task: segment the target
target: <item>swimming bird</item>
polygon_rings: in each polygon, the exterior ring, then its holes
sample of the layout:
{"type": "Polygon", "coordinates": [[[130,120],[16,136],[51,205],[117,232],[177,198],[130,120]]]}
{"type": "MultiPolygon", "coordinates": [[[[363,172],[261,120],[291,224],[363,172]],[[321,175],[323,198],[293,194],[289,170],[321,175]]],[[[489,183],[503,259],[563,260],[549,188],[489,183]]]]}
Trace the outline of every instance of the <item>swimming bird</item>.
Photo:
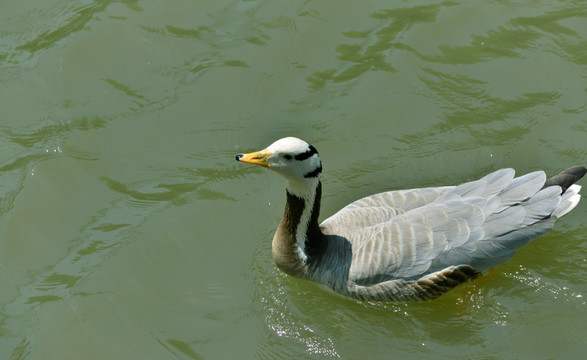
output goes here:
{"type": "Polygon", "coordinates": [[[287,179],[285,211],[272,241],[272,255],[275,263],[285,273],[322,284],[336,292],[357,299],[373,301],[418,301],[434,299],[461,284],[477,277],[482,273],[511,258],[518,249],[550,230],[557,219],[572,210],[579,203],[581,186],[573,184],[587,172],[585,167],[577,166],[569,168],[549,179],[542,170],[515,177],[515,170],[507,168],[495,171],[479,179],[456,186],[444,186],[382,192],[353,202],[319,224],[319,216],[322,188],[320,178],[322,163],[315,147],[296,137],[287,137],[276,141],[261,151],[237,155],[235,160],[269,168],[287,179]]]}

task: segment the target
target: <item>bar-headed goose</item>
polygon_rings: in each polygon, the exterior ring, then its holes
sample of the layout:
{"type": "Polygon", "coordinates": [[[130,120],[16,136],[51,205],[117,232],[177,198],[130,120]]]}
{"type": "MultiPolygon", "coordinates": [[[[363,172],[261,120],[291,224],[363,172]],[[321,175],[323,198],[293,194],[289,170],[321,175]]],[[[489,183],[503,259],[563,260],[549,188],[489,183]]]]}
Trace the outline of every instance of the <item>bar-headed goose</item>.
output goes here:
{"type": "Polygon", "coordinates": [[[276,265],[286,273],[323,284],[341,294],[360,299],[379,301],[413,301],[433,299],[489,269],[511,258],[518,249],[551,229],[556,219],[573,209],[580,200],[580,185],[574,185],[587,171],[584,167],[572,167],[547,180],[544,171],[538,171],[514,178],[514,169],[503,169],[493,172],[478,180],[458,185],[383,192],[357,200],[319,224],[322,164],[318,152],[313,146],[298,138],[288,137],[277,141],[261,151],[236,156],[236,160],[269,168],[287,179],[287,198],[284,214],[273,239],[272,252],[276,265]]]}

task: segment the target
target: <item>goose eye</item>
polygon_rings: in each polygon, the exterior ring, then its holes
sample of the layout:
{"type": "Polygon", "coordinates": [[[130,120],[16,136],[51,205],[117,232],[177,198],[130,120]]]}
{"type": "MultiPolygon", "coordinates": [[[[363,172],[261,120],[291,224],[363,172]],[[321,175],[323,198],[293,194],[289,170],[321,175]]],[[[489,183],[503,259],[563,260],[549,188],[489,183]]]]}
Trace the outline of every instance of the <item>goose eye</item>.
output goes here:
{"type": "Polygon", "coordinates": [[[284,158],[287,160],[291,160],[292,158],[292,156],[287,154],[283,156],[285,157],[284,158]]]}

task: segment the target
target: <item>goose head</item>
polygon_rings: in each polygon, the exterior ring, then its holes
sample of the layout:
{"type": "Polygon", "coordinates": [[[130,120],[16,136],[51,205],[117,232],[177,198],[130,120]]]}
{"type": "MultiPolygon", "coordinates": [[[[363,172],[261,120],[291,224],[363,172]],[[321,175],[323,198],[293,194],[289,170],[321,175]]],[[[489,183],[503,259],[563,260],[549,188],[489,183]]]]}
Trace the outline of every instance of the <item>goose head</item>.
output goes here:
{"type": "Polygon", "coordinates": [[[273,239],[272,246],[272,252],[274,260],[281,269],[289,274],[301,277],[305,277],[308,270],[307,263],[309,254],[315,254],[317,250],[323,248],[323,235],[318,225],[321,191],[320,174],[322,170],[321,160],[317,151],[313,146],[304,141],[294,137],[287,137],[276,141],[265,149],[255,152],[236,155],[236,161],[253,164],[268,168],[287,179],[287,198],[284,213],[273,239]]]}
{"type": "Polygon", "coordinates": [[[246,154],[240,154],[235,157],[237,161],[258,165],[274,171],[287,179],[289,184],[288,189],[301,186],[305,184],[308,186],[314,185],[317,181],[322,170],[321,160],[317,151],[313,146],[302,140],[294,137],[286,137],[276,141],[263,150],[246,154]]]}

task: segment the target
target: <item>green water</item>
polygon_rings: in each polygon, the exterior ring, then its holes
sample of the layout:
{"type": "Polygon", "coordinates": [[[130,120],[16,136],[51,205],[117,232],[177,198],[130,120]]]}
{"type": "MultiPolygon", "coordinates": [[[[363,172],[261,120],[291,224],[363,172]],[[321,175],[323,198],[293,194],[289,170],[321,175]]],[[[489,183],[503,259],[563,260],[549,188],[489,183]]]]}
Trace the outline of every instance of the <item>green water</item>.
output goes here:
{"type": "Polygon", "coordinates": [[[516,359],[582,359],[587,349],[587,249],[586,200],[557,224],[554,231],[530,244],[488,277],[459,288],[433,302],[413,304],[368,304],[342,298],[320,287],[279,273],[271,261],[270,242],[285,203],[284,181],[273,173],[233,161],[235,153],[261,149],[280,137],[294,135],[311,142],[320,151],[324,166],[323,219],[354,199],[384,190],[460,183],[502,167],[514,167],[521,173],[544,168],[549,173],[587,162],[586,69],[587,6],[584,1],[174,1],[0,1],[0,359],[8,359],[516,359]]]}

